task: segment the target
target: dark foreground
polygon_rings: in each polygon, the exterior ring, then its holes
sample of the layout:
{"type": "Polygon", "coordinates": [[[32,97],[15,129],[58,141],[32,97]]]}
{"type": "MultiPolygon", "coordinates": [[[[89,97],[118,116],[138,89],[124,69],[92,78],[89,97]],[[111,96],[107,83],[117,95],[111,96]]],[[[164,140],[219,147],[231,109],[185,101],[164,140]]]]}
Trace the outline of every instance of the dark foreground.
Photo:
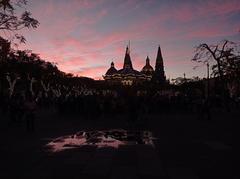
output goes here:
{"type": "Polygon", "coordinates": [[[239,175],[232,163],[232,132],[236,125],[234,125],[239,115],[237,112],[228,113],[218,112],[214,113],[214,117],[211,121],[203,120],[199,120],[198,116],[183,114],[150,116],[144,121],[127,122],[124,116],[120,116],[112,118],[108,117],[92,120],[85,120],[78,117],[60,116],[55,114],[42,112],[37,115],[35,132],[26,132],[24,123],[9,123],[6,118],[1,117],[0,137],[1,141],[0,150],[0,178],[69,178],[84,178],[82,179],[93,178],[127,179],[144,178],[148,179],[157,178],[182,178],[187,179],[204,178],[239,178],[239,175]],[[113,129],[129,131],[134,137],[128,137],[128,141],[113,147],[107,145],[99,147],[96,141],[82,145],[69,144],[73,147],[61,151],[53,152],[46,145],[58,138],[64,136],[71,136],[80,131],[110,131],[113,129]],[[139,138],[135,136],[144,131],[150,131],[153,136],[151,139],[154,143],[134,142],[139,138]]]}

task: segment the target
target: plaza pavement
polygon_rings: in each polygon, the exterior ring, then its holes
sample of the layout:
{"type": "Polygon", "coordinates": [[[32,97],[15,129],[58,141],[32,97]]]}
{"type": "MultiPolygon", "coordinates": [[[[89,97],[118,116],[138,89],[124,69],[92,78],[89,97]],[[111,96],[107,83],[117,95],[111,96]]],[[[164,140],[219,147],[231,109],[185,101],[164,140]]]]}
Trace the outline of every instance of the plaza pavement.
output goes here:
{"type": "Polygon", "coordinates": [[[207,178],[237,178],[239,177],[232,162],[232,130],[235,114],[232,115],[230,121],[225,119],[208,121],[200,120],[191,115],[161,115],[149,117],[147,121],[142,121],[129,125],[122,117],[111,119],[86,120],[80,119],[73,119],[78,117],[59,116],[54,114],[49,115],[38,115],[36,123],[36,129],[34,133],[29,133],[25,131],[24,123],[14,124],[9,124],[6,120],[2,120],[0,128],[1,132],[0,138],[1,142],[0,149],[0,178],[69,178],[79,178],[130,179],[141,178],[145,179],[160,178],[184,179],[207,178]],[[155,145],[146,145],[142,144],[132,145],[121,145],[117,148],[106,147],[100,148],[93,145],[87,145],[59,152],[53,153],[46,150],[46,144],[55,139],[61,136],[73,134],[81,130],[96,130],[115,129],[118,128],[124,128],[128,130],[147,130],[152,132],[155,138],[153,141],[155,145]]]}

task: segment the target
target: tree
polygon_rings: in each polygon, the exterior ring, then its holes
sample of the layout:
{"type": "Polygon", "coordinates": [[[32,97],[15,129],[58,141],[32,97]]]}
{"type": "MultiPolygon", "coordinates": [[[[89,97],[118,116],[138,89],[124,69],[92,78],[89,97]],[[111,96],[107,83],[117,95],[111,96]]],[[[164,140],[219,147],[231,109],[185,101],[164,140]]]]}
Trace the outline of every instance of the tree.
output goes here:
{"type": "Polygon", "coordinates": [[[224,51],[226,50],[226,47],[229,42],[225,40],[223,44],[213,45],[209,45],[205,43],[201,44],[200,45],[196,47],[194,58],[191,60],[198,62],[204,63],[205,64],[209,63],[210,60],[214,60],[216,62],[216,66],[218,71],[218,73],[222,81],[223,75],[222,64],[224,51]]]}
{"type": "Polygon", "coordinates": [[[0,33],[3,32],[7,38],[16,39],[20,41],[23,44],[26,40],[23,35],[17,33],[17,31],[18,31],[25,28],[33,28],[33,29],[38,27],[39,23],[36,19],[32,18],[30,12],[25,10],[24,10],[19,16],[17,12],[21,11],[27,5],[27,1],[25,0],[0,0],[0,33]]]}
{"type": "Polygon", "coordinates": [[[223,75],[227,76],[229,78],[239,78],[240,74],[240,57],[239,52],[240,54],[239,47],[236,43],[235,46],[230,48],[223,52],[223,56],[222,65],[223,75]]]}
{"type": "Polygon", "coordinates": [[[224,81],[224,76],[234,72],[235,73],[239,70],[238,66],[239,62],[239,57],[237,49],[237,44],[229,41],[225,40],[220,43],[216,45],[209,45],[205,43],[201,44],[200,45],[196,47],[194,58],[191,60],[198,62],[200,62],[206,64],[213,61],[214,62],[212,66],[213,75],[215,76],[219,76],[221,82],[223,83],[224,81]]]}
{"type": "Polygon", "coordinates": [[[237,79],[239,84],[240,70],[240,65],[239,48],[239,44],[227,40],[223,40],[219,44],[215,45],[209,45],[205,43],[201,44],[200,45],[196,47],[194,58],[191,60],[205,64],[212,64],[211,69],[212,67],[212,73],[215,77],[218,76],[219,78],[219,83],[222,94],[221,93],[224,102],[229,95],[229,92],[227,88],[227,85],[231,82],[236,82],[237,79]]]}

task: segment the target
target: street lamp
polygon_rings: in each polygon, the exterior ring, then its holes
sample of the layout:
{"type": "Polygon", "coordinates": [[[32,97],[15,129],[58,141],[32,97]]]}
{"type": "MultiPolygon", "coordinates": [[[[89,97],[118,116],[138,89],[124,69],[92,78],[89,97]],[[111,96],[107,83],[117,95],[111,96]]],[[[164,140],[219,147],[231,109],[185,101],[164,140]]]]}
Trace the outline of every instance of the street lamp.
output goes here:
{"type": "Polygon", "coordinates": [[[207,63],[207,100],[209,97],[209,63],[207,63]]]}

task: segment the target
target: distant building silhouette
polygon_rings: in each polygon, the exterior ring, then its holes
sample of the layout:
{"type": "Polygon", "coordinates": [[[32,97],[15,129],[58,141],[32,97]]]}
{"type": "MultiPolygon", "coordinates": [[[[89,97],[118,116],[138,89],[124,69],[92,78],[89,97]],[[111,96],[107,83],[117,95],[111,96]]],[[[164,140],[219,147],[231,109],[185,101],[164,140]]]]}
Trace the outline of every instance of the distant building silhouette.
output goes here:
{"type": "Polygon", "coordinates": [[[158,48],[157,59],[156,57],[155,71],[153,68],[150,64],[150,60],[148,56],[147,56],[145,65],[140,72],[134,69],[132,63],[130,55],[129,47],[127,45],[124,61],[123,68],[119,70],[118,70],[114,67],[114,63],[112,62],[110,67],[107,71],[104,77],[105,81],[106,81],[114,83],[121,83],[124,85],[132,85],[137,83],[141,83],[146,81],[150,81],[154,83],[164,84],[166,80],[164,69],[163,60],[160,45],[158,48]]]}

